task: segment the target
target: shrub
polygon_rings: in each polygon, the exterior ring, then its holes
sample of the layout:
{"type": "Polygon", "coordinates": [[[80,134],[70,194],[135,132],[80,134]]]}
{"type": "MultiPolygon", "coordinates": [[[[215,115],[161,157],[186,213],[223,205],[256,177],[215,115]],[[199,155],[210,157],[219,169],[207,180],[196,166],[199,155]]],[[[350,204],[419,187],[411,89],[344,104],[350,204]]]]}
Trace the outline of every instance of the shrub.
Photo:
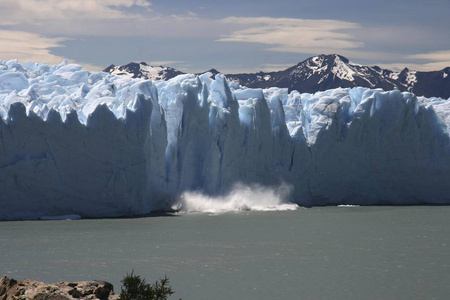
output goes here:
{"type": "Polygon", "coordinates": [[[165,300],[174,293],[170,285],[169,284],[169,280],[166,276],[153,284],[146,283],[145,279],[142,278],[138,275],[134,275],[134,269],[131,274],[127,274],[121,281],[122,285],[121,289],[120,298],[122,300],[165,300]]]}

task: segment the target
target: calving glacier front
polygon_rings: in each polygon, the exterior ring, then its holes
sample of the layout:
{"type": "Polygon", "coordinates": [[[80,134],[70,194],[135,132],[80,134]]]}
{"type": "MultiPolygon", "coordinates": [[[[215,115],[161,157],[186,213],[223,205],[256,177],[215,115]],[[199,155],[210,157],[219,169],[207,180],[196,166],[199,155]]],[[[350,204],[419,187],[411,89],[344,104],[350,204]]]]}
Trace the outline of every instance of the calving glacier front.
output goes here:
{"type": "Polygon", "coordinates": [[[222,75],[217,75],[213,81],[209,76],[181,75],[168,81],[150,81],[116,76],[102,72],[91,73],[76,65],[20,64],[16,61],[0,61],[0,219],[22,219],[56,215],[80,215],[84,217],[116,216],[147,213],[152,210],[171,207],[182,193],[192,191],[214,196],[227,195],[236,183],[277,188],[286,184],[293,187],[289,200],[302,205],[351,204],[384,204],[450,203],[450,146],[446,123],[450,120],[449,100],[416,98],[413,94],[360,88],[330,90],[313,94],[287,93],[286,89],[247,89],[226,81],[222,75]]]}

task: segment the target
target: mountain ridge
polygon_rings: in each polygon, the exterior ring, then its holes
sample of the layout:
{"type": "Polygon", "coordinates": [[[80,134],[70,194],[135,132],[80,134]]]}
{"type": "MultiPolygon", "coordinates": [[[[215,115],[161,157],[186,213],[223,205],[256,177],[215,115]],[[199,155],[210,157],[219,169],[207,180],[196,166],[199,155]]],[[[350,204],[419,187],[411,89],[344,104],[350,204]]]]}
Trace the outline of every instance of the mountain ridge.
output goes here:
{"type": "MultiPolygon", "coordinates": [[[[450,67],[435,71],[417,71],[406,68],[400,71],[395,71],[374,66],[367,66],[354,63],[345,57],[338,54],[320,55],[311,57],[285,70],[269,72],[225,74],[227,79],[235,81],[244,86],[251,88],[260,88],[277,87],[286,88],[290,91],[294,90],[311,93],[341,87],[354,87],[359,86],[371,88],[381,88],[385,90],[399,90],[412,92],[419,96],[432,97],[450,98],[450,67]]],[[[104,71],[113,74],[137,78],[144,78],[154,80],[167,80],[185,73],[170,67],[152,67],[145,63],[133,63],[121,66],[110,65],[104,71]]],[[[215,69],[208,70],[214,75],[220,72],[215,69]]]]}

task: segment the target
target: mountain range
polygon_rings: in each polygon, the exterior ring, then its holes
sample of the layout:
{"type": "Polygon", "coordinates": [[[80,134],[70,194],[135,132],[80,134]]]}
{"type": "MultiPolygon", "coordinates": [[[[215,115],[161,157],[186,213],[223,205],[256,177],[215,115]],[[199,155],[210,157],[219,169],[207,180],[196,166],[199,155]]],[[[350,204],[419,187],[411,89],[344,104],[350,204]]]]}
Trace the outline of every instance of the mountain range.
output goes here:
{"type": "MultiPolygon", "coordinates": [[[[237,81],[243,86],[254,88],[260,88],[277,87],[311,93],[324,90],[341,87],[352,87],[359,86],[371,88],[381,88],[385,90],[391,90],[410,91],[419,96],[432,97],[450,98],[450,66],[442,70],[425,72],[410,70],[406,68],[400,71],[395,71],[374,66],[366,66],[354,63],[339,54],[321,55],[311,57],[291,67],[281,71],[237,74],[225,74],[227,79],[237,81]]],[[[113,74],[136,78],[144,78],[154,80],[167,80],[185,73],[171,67],[151,66],[144,62],[134,62],[119,66],[111,65],[103,71],[113,74]]],[[[212,69],[207,71],[214,75],[220,72],[212,69]]]]}

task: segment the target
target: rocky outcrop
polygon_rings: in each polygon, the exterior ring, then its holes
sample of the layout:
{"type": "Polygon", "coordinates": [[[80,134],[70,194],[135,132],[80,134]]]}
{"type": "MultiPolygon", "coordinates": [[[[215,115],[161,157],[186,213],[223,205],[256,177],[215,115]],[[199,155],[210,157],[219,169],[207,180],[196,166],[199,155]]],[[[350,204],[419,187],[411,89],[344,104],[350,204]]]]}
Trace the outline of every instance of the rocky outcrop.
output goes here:
{"type": "Polygon", "coordinates": [[[104,281],[61,282],[48,284],[42,282],[26,279],[19,282],[13,279],[3,276],[0,281],[0,300],[58,300],[81,299],[98,299],[102,300],[111,299],[119,299],[119,296],[114,294],[113,285],[104,281]]]}

